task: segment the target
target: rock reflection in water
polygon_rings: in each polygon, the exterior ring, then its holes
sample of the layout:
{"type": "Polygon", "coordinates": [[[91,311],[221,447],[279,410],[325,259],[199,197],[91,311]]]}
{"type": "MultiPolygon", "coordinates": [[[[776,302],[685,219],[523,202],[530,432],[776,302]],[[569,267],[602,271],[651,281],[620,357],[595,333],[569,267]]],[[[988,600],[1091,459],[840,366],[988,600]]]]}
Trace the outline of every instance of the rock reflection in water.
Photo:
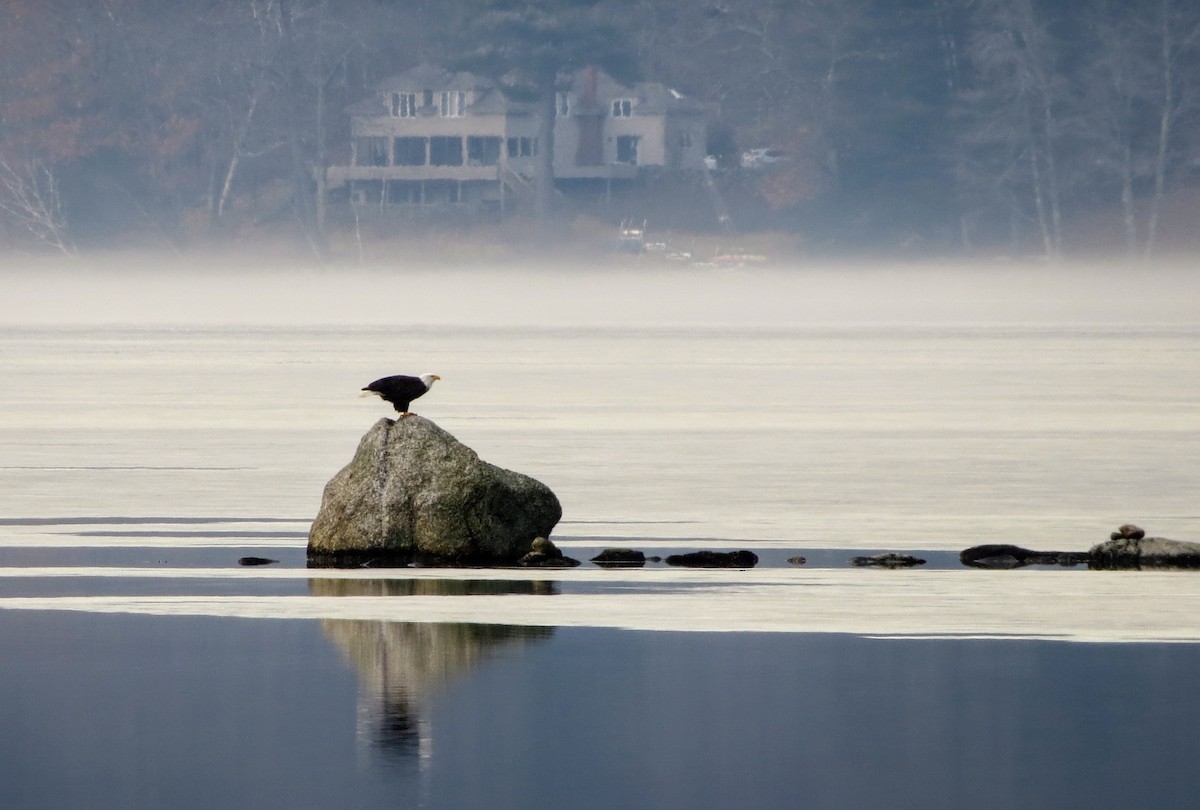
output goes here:
{"type": "MultiPolygon", "coordinates": [[[[325,635],[338,646],[357,669],[361,684],[359,733],[379,748],[405,755],[424,754],[429,742],[429,731],[419,716],[420,699],[447,684],[457,675],[475,668],[500,650],[551,636],[553,628],[468,624],[327,620],[321,622],[325,635]]],[[[375,596],[386,597],[419,595],[458,596],[508,594],[556,594],[555,583],[524,581],[310,579],[309,588],[313,596],[375,596]]]]}

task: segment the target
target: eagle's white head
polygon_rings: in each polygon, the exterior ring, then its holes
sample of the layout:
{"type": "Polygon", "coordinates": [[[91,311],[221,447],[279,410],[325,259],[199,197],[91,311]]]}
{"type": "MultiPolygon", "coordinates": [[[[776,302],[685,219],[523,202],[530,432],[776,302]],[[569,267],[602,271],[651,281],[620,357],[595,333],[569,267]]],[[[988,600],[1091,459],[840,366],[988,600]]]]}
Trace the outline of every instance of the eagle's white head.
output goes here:
{"type": "Polygon", "coordinates": [[[430,373],[420,375],[419,379],[423,382],[427,390],[431,388],[434,382],[441,379],[439,375],[430,373]]]}

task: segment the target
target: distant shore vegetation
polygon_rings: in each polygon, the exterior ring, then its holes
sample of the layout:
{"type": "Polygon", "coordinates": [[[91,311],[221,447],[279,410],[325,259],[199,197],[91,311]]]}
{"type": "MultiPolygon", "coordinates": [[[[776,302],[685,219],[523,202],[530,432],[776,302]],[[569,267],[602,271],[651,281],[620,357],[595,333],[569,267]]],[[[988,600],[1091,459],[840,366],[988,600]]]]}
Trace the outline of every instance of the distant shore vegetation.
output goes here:
{"type": "Polygon", "coordinates": [[[185,253],[276,244],[317,261],[364,261],[415,246],[438,259],[472,261],[530,253],[595,255],[612,247],[619,223],[628,218],[647,221],[649,253],[666,257],[875,255],[879,256],[1156,257],[1200,249],[1193,216],[1200,197],[1200,6],[1186,0],[1153,0],[1140,4],[1019,0],[815,0],[807,3],[614,0],[452,0],[435,4],[309,0],[212,0],[208,2],[12,0],[0,29],[5,92],[0,98],[0,252],[70,254],[141,247],[185,253]],[[350,106],[382,79],[425,62],[534,75],[543,89],[582,64],[598,31],[629,46],[595,50],[607,70],[658,82],[711,106],[705,174],[646,175],[616,187],[560,190],[553,227],[531,227],[532,211],[361,205],[322,193],[321,171],[348,159],[350,106]],[[528,59],[496,62],[508,37],[528,59]],[[556,32],[543,46],[529,37],[539,29],[556,32]]]}

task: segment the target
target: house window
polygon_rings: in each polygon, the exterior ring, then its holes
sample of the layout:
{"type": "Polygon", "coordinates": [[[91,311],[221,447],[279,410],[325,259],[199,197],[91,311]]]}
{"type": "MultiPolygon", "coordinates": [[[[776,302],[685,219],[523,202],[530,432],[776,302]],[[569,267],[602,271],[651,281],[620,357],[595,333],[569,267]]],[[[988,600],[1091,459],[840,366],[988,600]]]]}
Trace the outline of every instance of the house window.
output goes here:
{"type": "Polygon", "coordinates": [[[501,137],[472,136],[467,139],[468,164],[474,166],[494,166],[499,163],[501,144],[501,137]]]}
{"type": "Polygon", "coordinates": [[[416,116],[416,93],[390,93],[390,110],[392,117],[408,118],[416,116]]]}
{"type": "Polygon", "coordinates": [[[440,115],[444,117],[460,117],[464,116],[466,91],[445,91],[440,93],[440,115]]]}
{"type": "Polygon", "coordinates": [[[511,137],[507,139],[508,158],[531,157],[536,155],[537,138],[528,137],[511,137]]]}
{"type": "Polygon", "coordinates": [[[556,103],[555,110],[556,117],[562,118],[569,117],[570,113],[570,94],[567,92],[556,92],[556,103]]]}
{"type": "Polygon", "coordinates": [[[388,166],[388,139],[383,137],[361,137],[357,139],[356,154],[356,164],[360,166],[388,166]]]}
{"type": "Polygon", "coordinates": [[[638,149],[640,140],[640,136],[618,136],[616,142],[617,149],[616,162],[634,165],[638,165],[638,149]]]}
{"type": "Polygon", "coordinates": [[[398,137],[394,139],[393,150],[393,165],[402,166],[417,166],[426,165],[427,139],[423,137],[398,137]]]}
{"type": "Polygon", "coordinates": [[[430,165],[439,166],[461,166],[463,162],[462,137],[432,136],[430,140],[430,165]]]}
{"type": "Polygon", "coordinates": [[[462,202],[461,184],[453,180],[430,180],[425,183],[424,199],[425,205],[437,205],[456,204],[462,202]]]}
{"type": "Polygon", "coordinates": [[[387,203],[400,205],[411,204],[419,204],[421,200],[421,181],[387,181],[386,186],[387,203]]]}
{"type": "Polygon", "coordinates": [[[633,100],[628,98],[614,99],[612,103],[612,117],[617,118],[627,118],[632,117],[633,100]]]}

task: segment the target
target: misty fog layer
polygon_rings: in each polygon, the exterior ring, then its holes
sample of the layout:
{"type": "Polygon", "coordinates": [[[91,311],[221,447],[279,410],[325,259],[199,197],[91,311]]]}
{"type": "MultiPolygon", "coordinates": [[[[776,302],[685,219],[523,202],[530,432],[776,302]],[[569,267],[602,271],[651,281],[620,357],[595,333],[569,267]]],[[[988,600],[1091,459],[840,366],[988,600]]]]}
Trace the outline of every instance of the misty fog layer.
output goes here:
{"type": "Polygon", "coordinates": [[[231,261],[217,264],[171,259],[132,258],[115,262],[13,264],[0,275],[0,322],[10,325],[136,325],[425,326],[642,326],[829,327],[869,325],[1106,324],[1122,328],[1194,323],[1200,280],[1191,262],[1125,265],[1119,263],[1061,264],[992,262],[870,265],[826,264],[719,269],[687,267],[676,269],[634,264],[607,267],[556,262],[525,268],[512,265],[473,268],[414,265],[321,271],[231,261]]]}

